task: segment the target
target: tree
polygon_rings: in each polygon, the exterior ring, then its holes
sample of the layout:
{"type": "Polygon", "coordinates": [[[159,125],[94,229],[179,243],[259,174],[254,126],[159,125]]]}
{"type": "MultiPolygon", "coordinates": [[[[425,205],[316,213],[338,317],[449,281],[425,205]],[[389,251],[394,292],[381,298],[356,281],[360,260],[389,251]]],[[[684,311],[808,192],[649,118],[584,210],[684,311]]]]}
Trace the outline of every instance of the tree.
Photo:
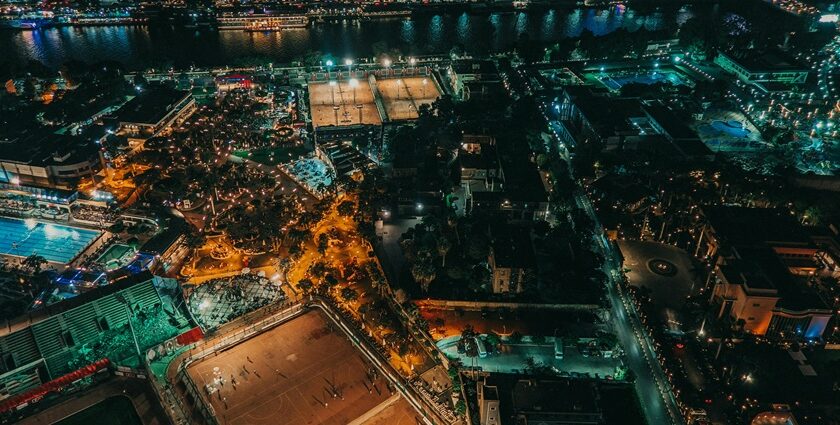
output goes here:
{"type": "Polygon", "coordinates": [[[310,279],[306,278],[300,280],[297,284],[298,288],[304,292],[304,293],[308,293],[313,287],[313,283],[310,279]]]}
{"type": "Polygon", "coordinates": [[[482,235],[474,235],[468,239],[466,249],[467,256],[471,259],[477,261],[486,259],[489,252],[489,243],[486,237],[482,235]]]}
{"type": "Polygon", "coordinates": [[[397,303],[401,305],[405,304],[408,300],[408,296],[405,290],[401,289],[397,289],[394,293],[394,298],[397,303]]]}
{"type": "Polygon", "coordinates": [[[341,296],[345,301],[349,302],[354,301],[358,299],[358,292],[354,289],[350,287],[346,287],[341,290],[341,296]]]}
{"type": "Polygon", "coordinates": [[[325,255],[326,251],[328,247],[329,239],[328,235],[325,233],[321,233],[318,237],[317,246],[317,250],[321,255],[325,255]]]}
{"type": "Polygon", "coordinates": [[[202,232],[195,231],[193,228],[187,235],[185,240],[186,244],[189,248],[194,249],[202,247],[206,242],[206,234],[202,232]]]}
{"type": "Polygon", "coordinates": [[[356,209],[355,204],[351,201],[343,201],[338,205],[336,210],[340,216],[345,217],[350,217],[354,214],[356,209]]]}
{"type": "Polygon", "coordinates": [[[533,343],[538,345],[543,344],[547,341],[546,340],[545,336],[541,335],[535,335],[531,337],[531,340],[533,343]]]}
{"type": "Polygon", "coordinates": [[[501,342],[501,340],[500,336],[496,333],[490,330],[486,336],[486,340],[489,346],[493,347],[497,347],[501,342]]]}
{"type": "Polygon", "coordinates": [[[519,331],[515,331],[509,336],[508,341],[512,344],[517,344],[521,342],[522,340],[522,335],[519,331]]]}
{"type": "Polygon", "coordinates": [[[428,292],[430,283],[436,278],[436,269],[431,259],[431,256],[427,253],[423,253],[423,255],[420,254],[412,266],[411,271],[412,276],[424,292],[428,292]]]}
{"type": "Polygon", "coordinates": [[[47,264],[47,260],[42,256],[36,254],[32,254],[24,259],[21,263],[25,268],[29,270],[32,275],[39,274],[44,264],[47,264]]]}
{"type": "Polygon", "coordinates": [[[436,248],[438,253],[442,260],[442,267],[445,267],[446,260],[446,256],[452,247],[452,244],[446,236],[440,236],[437,240],[436,248]]]}

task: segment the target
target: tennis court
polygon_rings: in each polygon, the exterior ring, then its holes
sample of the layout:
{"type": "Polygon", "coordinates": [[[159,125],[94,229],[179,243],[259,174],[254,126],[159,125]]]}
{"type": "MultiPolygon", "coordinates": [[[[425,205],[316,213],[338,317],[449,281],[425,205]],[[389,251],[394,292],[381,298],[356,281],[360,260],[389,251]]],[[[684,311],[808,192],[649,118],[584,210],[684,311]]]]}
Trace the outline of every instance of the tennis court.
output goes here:
{"type": "Polygon", "coordinates": [[[352,79],[348,80],[321,82],[312,82],[308,84],[311,119],[314,127],[334,125],[335,126],[342,126],[362,124],[381,124],[381,119],[375,104],[373,93],[367,79],[352,79]]]}
{"type": "Polygon", "coordinates": [[[440,96],[433,80],[429,77],[405,77],[401,78],[378,79],[376,83],[378,89],[381,94],[388,118],[393,121],[417,119],[419,115],[418,110],[422,104],[430,104],[440,96]]]}

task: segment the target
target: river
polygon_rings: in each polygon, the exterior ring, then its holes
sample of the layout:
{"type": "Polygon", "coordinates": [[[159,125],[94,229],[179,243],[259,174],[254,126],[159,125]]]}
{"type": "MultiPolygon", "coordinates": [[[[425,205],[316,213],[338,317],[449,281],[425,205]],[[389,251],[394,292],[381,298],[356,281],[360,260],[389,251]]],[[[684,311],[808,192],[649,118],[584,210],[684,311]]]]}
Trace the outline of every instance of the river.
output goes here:
{"type": "Polygon", "coordinates": [[[235,30],[218,31],[176,28],[166,25],[65,28],[55,28],[37,31],[0,30],[0,61],[13,66],[19,66],[33,59],[53,68],[71,59],[92,62],[103,60],[119,61],[131,69],[167,64],[179,67],[230,64],[253,57],[268,58],[277,63],[290,62],[311,51],[318,51],[337,58],[371,56],[384,47],[409,55],[437,54],[447,52],[457,44],[472,53],[484,53],[509,49],[523,32],[536,42],[550,42],[577,36],[585,29],[601,36],[623,27],[629,31],[675,29],[694,14],[689,7],[639,11],[622,6],[600,9],[547,10],[511,13],[489,13],[479,14],[459,13],[415,16],[410,19],[398,18],[359,21],[349,20],[314,24],[307,28],[267,33],[252,33],[235,30]]]}

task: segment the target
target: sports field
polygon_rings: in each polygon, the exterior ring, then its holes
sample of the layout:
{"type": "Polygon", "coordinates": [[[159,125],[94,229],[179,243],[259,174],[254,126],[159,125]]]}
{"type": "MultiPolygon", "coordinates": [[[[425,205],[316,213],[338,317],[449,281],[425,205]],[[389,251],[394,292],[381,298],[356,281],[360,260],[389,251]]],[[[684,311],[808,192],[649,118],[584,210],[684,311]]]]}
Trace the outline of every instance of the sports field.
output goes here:
{"type": "Polygon", "coordinates": [[[374,378],[370,374],[371,367],[340,331],[331,329],[329,321],[320,312],[314,311],[294,319],[271,330],[190,366],[188,372],[198,387],[209,392],[209,397],[220,424],[348,424],[389,398],[391,394],[384,378],[380,375],[374,378]]]}
{"type": "Polygon", "coordinates": [[[311,117],[314,127],[333,125],[340,126],[359,124],[381,124],[381,119],[375,105],[370,85],[366,79],[323,82],[310,82],[308,86],[311,117]]]}
{"type": "Polygon", "coordinates": [[[386,112],[390,120],[394,121],[416,119],[418,116],[418,108],[423,104],[429,104],[439,97],[440,95],[432,79],[428,77],[406,77],[402,78],[377,79],[377,87],[382,97],[386,112]]]}

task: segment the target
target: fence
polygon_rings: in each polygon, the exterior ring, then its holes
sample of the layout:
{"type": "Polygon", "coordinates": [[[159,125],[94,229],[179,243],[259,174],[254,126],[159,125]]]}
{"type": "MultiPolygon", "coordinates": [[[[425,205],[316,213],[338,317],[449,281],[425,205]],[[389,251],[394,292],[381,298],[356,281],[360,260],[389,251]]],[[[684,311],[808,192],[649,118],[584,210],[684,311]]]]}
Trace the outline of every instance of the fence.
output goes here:
{"type": "Polygon", "coordinates": [[[460,308],[466,310],[479,310],[483,308],[498,309],[502,308],[513,309],[542,309],[564,311],[599,311],[601,307],[594,304],[550,304],[488,301],[467,301],[445,300],[428,299],[412,301],[420,307],[426,308],[449,309],[460,308]]]}
{"type": "MultiPolygon", "coordinates": [[[[241,342],[270,329],[299,315],[307,310],[302,304],[293,304],[284,310],[277,312],[279,308],[285,307],[285,305],[267,307],[243,318],[247,325],[244,327],[222,337],[209,339],[197,344],[191,348],[188,355],[179,363],[177,376],[178,380],[184,384],[186,391],[195,401],[199,411],[207,423],[213,425],[218,424],[213,407],[192,379],[187,372],[188,367],[193,363],[218,352],[223,351],[241,342]],[[248,323],[256,317],[266,316],[253,324],[248,323]]],[[[178,404],[183,407],[183,403],[179,399],[178,404]]]]}

